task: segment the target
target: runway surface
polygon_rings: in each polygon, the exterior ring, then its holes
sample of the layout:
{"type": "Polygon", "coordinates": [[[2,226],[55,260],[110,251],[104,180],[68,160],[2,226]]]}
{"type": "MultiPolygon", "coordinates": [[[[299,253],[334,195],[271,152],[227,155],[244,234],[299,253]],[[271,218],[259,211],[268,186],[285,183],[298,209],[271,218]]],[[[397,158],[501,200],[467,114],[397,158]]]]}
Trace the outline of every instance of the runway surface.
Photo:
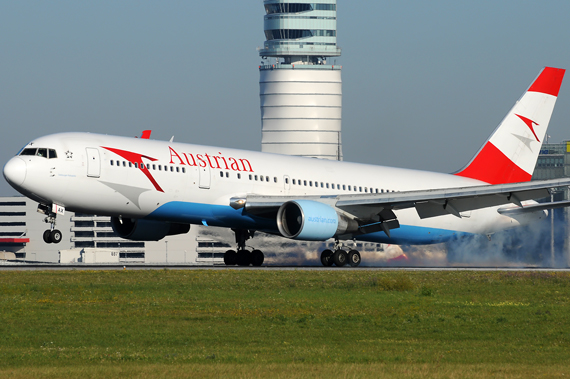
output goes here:
{"type": "Polygon", "coordinates": [[[176,265],[154,264],[119,264],[107,265],[101,264],[97,265],[83,264],[20,264],[12,262],[0,263],[0,271],[23,271],[34,270],[38,271],[49,270],[131,270],[201,270],[288,270],[311,271],[333,271],[337,270],[364,271],[532,271],[555,272],[570,272],[570,268],[535,267],[525,266],[492,267],[470,266],[436,267],[402,266],[368,266],[352,267],[348,266],[342,267],[304,266],[279,266],[275,265],[258,267],[249,267],[217,265],[176,265]]]}

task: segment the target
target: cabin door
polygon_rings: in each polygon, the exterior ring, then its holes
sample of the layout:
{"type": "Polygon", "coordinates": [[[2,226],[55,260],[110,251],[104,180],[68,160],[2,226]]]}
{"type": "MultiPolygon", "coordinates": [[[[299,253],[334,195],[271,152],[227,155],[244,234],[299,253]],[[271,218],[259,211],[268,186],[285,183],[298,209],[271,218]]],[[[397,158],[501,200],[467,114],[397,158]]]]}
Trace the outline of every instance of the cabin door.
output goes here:
{"type": "Polygon", "coordinates": [[[87,154],[87,176],[96,178],[100,177],[100,171],[101,169],[99,152],[97,148],[86,148],[87,154]]]}

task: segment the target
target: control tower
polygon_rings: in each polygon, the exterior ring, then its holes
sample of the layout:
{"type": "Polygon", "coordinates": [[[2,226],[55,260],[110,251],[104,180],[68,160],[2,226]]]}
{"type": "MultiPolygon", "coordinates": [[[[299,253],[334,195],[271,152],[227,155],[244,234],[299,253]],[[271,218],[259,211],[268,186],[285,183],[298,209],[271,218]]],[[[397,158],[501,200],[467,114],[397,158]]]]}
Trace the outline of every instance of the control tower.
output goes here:
{"type": "Polygon", "coordinates": [[[336,0],[264,0],[266,14],[264,18],[264,30],[266,38],[263,48],[257,48],[263,61],[260,67],[260,96],[262,127],[262,151],[267,152],[335,160],[342,160],[341,137],[342,92],[341,67],[330,63],[331,57],[340,56],[341,51],[336,42],[336,0]]]}

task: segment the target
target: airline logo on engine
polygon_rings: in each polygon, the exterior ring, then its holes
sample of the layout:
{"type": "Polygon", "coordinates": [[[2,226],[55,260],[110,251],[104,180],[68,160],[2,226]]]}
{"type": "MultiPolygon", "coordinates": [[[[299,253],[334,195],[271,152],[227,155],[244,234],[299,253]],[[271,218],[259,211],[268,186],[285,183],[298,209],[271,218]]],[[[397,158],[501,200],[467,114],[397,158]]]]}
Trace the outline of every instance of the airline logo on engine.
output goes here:
{"type": "Polygon", "coordinates": [[[337,223],[337,219],[332,218],[328,218],[317,216],[313,217],[308,217],[307,220],[309,222],[327,224],[333,224],[337,223]]]}

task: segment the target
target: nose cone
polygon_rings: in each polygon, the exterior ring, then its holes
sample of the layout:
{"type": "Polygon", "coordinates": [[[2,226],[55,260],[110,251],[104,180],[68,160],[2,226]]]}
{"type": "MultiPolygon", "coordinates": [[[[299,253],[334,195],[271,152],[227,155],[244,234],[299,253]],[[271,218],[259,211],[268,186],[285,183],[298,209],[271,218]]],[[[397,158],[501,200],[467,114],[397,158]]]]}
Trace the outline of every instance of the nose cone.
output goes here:
{"type": "Polygon", "coordinates": [[[4,167],[3,174],[8,183],[15,187],[21,186],[23,184],[26,177],[26,164],[24,160],[19,157],[14,157],[8,161],[4,167]]]}

